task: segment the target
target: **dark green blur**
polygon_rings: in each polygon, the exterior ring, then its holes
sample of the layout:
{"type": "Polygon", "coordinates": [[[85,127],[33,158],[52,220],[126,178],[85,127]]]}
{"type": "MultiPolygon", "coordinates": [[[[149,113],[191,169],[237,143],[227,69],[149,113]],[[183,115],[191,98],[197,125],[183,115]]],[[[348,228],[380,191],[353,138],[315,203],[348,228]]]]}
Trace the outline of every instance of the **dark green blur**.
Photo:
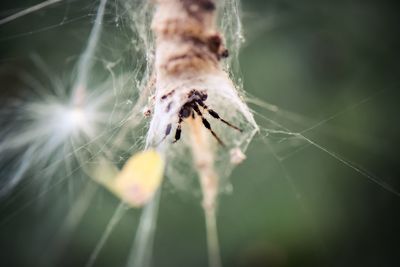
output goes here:
{"type": "MultiPolygon", "coordinates": [[[[231,178],[233,193],[221,196],[218,215],[218,223],[222,257],[225,267],[310,267],[335,266],[339,267],[372,266],[394,267],[400,265],[399,226],[400,197],[382,187],[388,186],[400,192],[398,148],[400,134],[399,81],[400,18],[396,1],[294,0],[242,0],[242,7],[246,41],[241,52],[240,63],[245,91],[255,98],[279,107],[277,111],[250,104],[257,114],[256,118],[263,130],[251,144],[247,153],[248,159],[235,170],[231,178]],[[271,131],[301,132],[310,128],[302,134],[318,145],[313,145],[301,138],[271,131]]],[[[23,208],[18,214],[0,225],[0,267],[27,266],[83,266],[93,249],[118,203],[116,199],[101,188],[79,226],[70,238],[70,242],[54,253],[58,229],[82,188],[62,184],[38,200],[28,189],[10,205],[6,206],[8,198],[0,204],[0,223],[18,209],[23,208]]],[[[17,94],[18,80],[15,73],[22,69],[38,75],[29,58],[32,53],[39,54],[55,73],[66,76],[84,47],[93,16],[87,17],[88,12],[95,13],[96,5],[91,1],[73,1],[69,8],[63,5],[45,10],[0,27],[0,74],[2,101],[17,94]],[[29,34],[32,30],[60,23],[65,13],[83,17],[71,23],[40,32],[29,34]],[[18,38],[12,36],[25,32],[18,38]]],[[[167,185],[162,196],[154,250],[153,267],[207,267],[205,226],[199,196],[188,192],[177,192],[167,185]]],[[[125,266],[138,221],[139,211],[131,211],[122,219],[94,266],[125,266]]],[[[1,1],[1,14],[9,14],[12,8],[29,5],[36,1],[1,1]]],[[[108,23],[114,18],[109,14],[108,23]]]]}

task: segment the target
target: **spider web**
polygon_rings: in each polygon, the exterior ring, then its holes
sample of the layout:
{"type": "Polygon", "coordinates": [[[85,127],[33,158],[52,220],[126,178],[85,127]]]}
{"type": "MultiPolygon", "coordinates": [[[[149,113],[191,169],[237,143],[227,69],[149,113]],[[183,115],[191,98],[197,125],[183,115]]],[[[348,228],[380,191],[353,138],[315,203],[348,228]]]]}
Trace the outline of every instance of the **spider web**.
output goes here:
{"type": "MultiPolygon", "coordinates": [[[[43,99],[59,97],[68,103],[77,74],[76,63],[81,57],[96,19],[99,1],[56,1],[49,5],[0,24],[0,78],[5,89],[2,93],[1,168],[2,189],[14,179],[13,192],[2,199],[2,246],[18,239],[6,234],[8,228],[13,235],[20,230],[19,238],[30,241],[21,246],[21,240],[11,247],[27,255],[27,261],[39,254],[38,266],[43,263],[56,265],[67,257],[62,251],[67,247],[70,255],[75,255],[80,264],[89,266],[96,261],[118,265],[124,265],[129,251],[120,248],[130,246],[131,238],[126,238],[126,233],[134,234],[139,220],[139,212],[125,210],[117,201],[89,181],[82,169],[100,155],[121,166],[130,155],[143,147],[147,123],[140,118],[142,105],[135,106],[150,75],[154,47],[148,26],[151,18],[148,3],[137,1],[122,2],[107,1],[99,39],[86,85],[89,97],[101,101],[102,129],[89,139],[69,139],[67,145],[55,150],[43,150],[43,135],[28,141],[31,128],[24,128],[32,119],[23,107],[30,103],[43,103],[43,99]],[[40,247],[41,240],[50,241],[47,245],[54,253],[39,252],[33,247],[40,247]],[[12,226],[12,222],[23,222],[29,215],[35,219],[18,227],[12,226]],[[109,243],[97,242],[101,234],[109,243]],[[114,253],[109,259],[101,254],[102,245],[107,256],[114,253]],[[115,214],[107,228],[111,214],[115,214]]],[[[356,201],[363,216],[362,206],[372,207],[366,194],[372,194],[386,203],[398,203],[398,185],[390,169],[396,165],[395,153],[388,153],[395,146],[397,129],[390,118],[399,111],[393,99],[397,85],[389,81],[360,90],[363,81],[344,86],[347,91],[334,91],[322,96],[307,90],[302,97],[283,86],[280,93],[287,101],[281,101],[276,92],[256,90],[261,86],[255,82],[263,79],[257,67],[252,68],[252,60],[265,51],[270,51],[282,44],[277,41],[264,48],[257,41],[262,32],[247,36],[249,47],[241,62],[246,99],[253,109],[262,130],[248,151],[248,161],[232,176],[234,192],[231,196],[222,198],[220,213],[221,224],[233,224],[222,231],[222,248],[227,244],[226,255],[235,249],[242,249],[247,244],[271,251],[282,247],[251,243],[255,238],[241,227],[234,236],[235,226],[247,223],[255,233],[265,230],[283,246],[301,247],[293,239],[305,242],[305,250],[329,250],[332,233],[343,230],[344,206],[351,201],[356,201]],[[269,218],[274,216],[281,219],[285,226],[269,218]],[[242,218],[237,214],[247,214],[251,219],[242,218]],[[231,242],[245,244],[228,247],[231,242]],[[314,98],[315,104],[309,107],[310,98],[314,98]],[[359,195],[358,200],[351,199],[351,195],[359,195]],[[306,241],[309,234],[315,237],[310,241],[306,241]],[[264,100],[272,98],[275,105],[264,100]],[[259,216],[260,213],[269,213],[267,217],[259,216]],[[365,113],[372,122],[365,121],[365,113]],[[328,103],[335,98],[335,105],[328,103]]],[[[220,24],[227,37],[228,47],[233,53],[227,67],[241,89],[240,71],[236,62],[240,45],[243,41],[239,18],[238,1],[224,1],[221,8],[223,16],[220,24]]],[[[160,231],[165,241],[177,234],[175,227],[168,234],[168,227],[180,222],[181,216],[172,216],[167,212],[183,212],[191,209],[175,203],[160,209],[160,231]]],[[[167,258],[166,254],[185,251],[185,246],[179,243],[164,250],[155,242],[155,265],[167,258]]],[[[172,185],[166,183],[162,201],[193,200],[188,194],[176,193],[172,185]]],[[[266,20],[270,33],[278,35],[282,13],[269,11],[279,19],[266,20]]],[[[4,8],[3,17],[8,17],[27,9],[25,3],[19,5],[14,3],[4,8]]],[[[182,236],[193,234],[194,227],[200,228],[200,215],[194,212],[191,226],[183,225],[182,236]]],[[[293,54],[290,60],[292,69],[287,71],[288,66],[278,66],[279,71],[293,73],[300,70],[298,54],[293,54]]],[[[202,259],[195,244],[198,236],[186,249],[195,249],[200,267],[202,259]]],[[[180,255],[181,262],[191,262],[189,255],[180,255]]],[[[279,51],[288,52],[292,46],[288,45],[279,51]]],[[[244,13],[245,19],[255,14],[244,13]]],[[[274,74],[271,63],[267,67],[274,74]]],[[[299,75],[287,80],[298,80],[299,75]]],[[[143,245],[144,250],[149,249],[149,245],[143,245]]]]}

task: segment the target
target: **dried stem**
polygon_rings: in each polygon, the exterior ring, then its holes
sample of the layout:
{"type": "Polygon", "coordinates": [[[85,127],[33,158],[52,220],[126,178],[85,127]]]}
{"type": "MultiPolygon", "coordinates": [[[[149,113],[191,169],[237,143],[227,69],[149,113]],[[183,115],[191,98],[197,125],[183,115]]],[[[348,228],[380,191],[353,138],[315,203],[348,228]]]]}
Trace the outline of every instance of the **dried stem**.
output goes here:
{"type": "Polygon", "coordinates": [[[221,262],[219,246],[218,235],[216,220],[216,211],[215,206],[214,208],[206,210],[205,211],[206,226],[208,250],[209,264],[210,267],[220,267],[222,266],[221,262]]]}
{"type": "Polygon", "coordinates": [[[211,147],[210,146],[210,139],[209,134],[203,127],[201,119],[198,117],[189,121],[190,130],[190,134],[192,141],[192,150],[195,166],[198,172],[203,195],[203,207],[205,216],[208,248],[209,264],[210,267],[220,267],[221,265],[216,219],[217,197],[219,189],[218,177],[214,169],[214,159],[211,147]]]}
{"type": "MultiPolygon", "coordinates": [[[[220,60],[229,55],[223,44],[223,39],[216,29],[216,6],[214,1],[210,0],[157,0],[152,26],[156,39],[156,48],[155,69],[156,105],[154,117],[163,117],[166,113],[177,114],[188,98],[188,94],[196,85],[204,87],[205,81],[199,77],[218,76],[223,80],[227,77],[222,68],[220,60]],[[166,107],[162,103],[168,103],[166,107]]],[[[219,190],[219,180],[214,165],[214,151],[210,134],[199,116],[184,119],[188,125],[194,166],[198,174],[203,194],[203,206],[206,222],[210,267],[220,267],[221,263],[219,250],[216,220],[217,197],[219,190]]],[[[161,132],[153,129],[165,124],[161,118],[154,118],[148,132],[161,132]]],[[[166,128],[160,127],[163,134],[166,128]]],[[[161,141],[166,140],[164,135],[161,141]]]]}

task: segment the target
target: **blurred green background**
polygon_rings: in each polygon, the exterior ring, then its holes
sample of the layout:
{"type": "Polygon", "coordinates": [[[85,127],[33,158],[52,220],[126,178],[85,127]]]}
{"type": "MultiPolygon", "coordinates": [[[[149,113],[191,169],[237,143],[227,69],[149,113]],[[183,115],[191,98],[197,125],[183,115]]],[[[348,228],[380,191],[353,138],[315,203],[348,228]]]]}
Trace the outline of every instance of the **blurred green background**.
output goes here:
{"type": "MultiPolygon", "coordinates": [[[[218,217],[219,236],[224,267],[350,266],[400,266],[399,224],[400,198],[342,162],[351,162],[383,184],[400,191],[398,149],[398,140],[400,136],[399,77],[400,18],[396,1],[339,0],[335,1],[319,0],[275,0],[246,0],[242,3],[244,28],[246,41],[240,55],[240,64],[245,90],[256,99],[270,103],[269,109],[250,104],[257,114],[256,118],[263,130],[251,144],[247,154],[248,159],[236,169],[231,177],[233,193],[221,196],[218,217]],[[301,138],[283,134],[271,133],[271,129],[302,133],[318,145],[313,145],[301,138]],[[269,119],[285,127],[277,127],[269,119]]],[[[1,221],[0,228],[1,266],[49,266],[50,262],[58,266],[84,266],[119,201],[100,188],[88,211],[66,245],[57,243],[59,229],[78,194],[67,194],[68,185],[62,184],[38,199],[30,190],[20,193],[10,205],[7,198],[0,205],[1,221]],[[55,256],[55,245],[61,247],[55,256]]],[[[35,52],[57,75],[66,75],[85,45],[97,3],[93,1],[71,1],[40,11],[0,27],[0,72],[2,103],[9,97],[18,94],[19,83],[17,74],[22,70],[41,75],[32,64],[30,55],[35,52]]],[[[205,226],[199,196],[190,192],[175,192],[168,184],[163,192],[155,241],[153,267],[186,266],[207,266],[205,226]]],[[[129,211],[120,222],[98,258],[95,266],[124,266],[137,225],[139,211],[129,211]]],[[[1,1],[1,15],[5,16],[40,1],[1,1]]],[[[110,10],[105,25],[111,24],[115,14],[110,10]]],[[[105,34],[112,35],[111,26],[105,34]]]]}

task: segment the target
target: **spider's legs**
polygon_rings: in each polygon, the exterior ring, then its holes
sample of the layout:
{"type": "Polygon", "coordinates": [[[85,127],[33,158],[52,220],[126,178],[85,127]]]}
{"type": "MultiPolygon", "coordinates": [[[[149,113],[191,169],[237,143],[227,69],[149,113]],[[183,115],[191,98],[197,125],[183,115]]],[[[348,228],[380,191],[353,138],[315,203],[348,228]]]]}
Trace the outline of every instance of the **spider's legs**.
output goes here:
{"type": "Polygon", "coordinates": [[[167,137],[170,133],[172,128],[172,124],[170,124],[172,123],[168,124],[166,128],[164,137],[162,139],[159,143],[163,142],[167,137]]]}
{"type": "Polygon", "coordinates": [[[194,111],[198,114],[198,116],[202,117],[203,116],[197,104],[195,103],[193,103],[192,107],[194,111]]]}
{"type": "Polygon", "coordinates": [[[211,109],[208,109],[209,114],[216,119],[218,119],[222,122],[234,129],[240,132],[242,132],[242,129],[241,129],[227,121],[222,118],[218,115],[218,113],[211,109]]]}
{"type": "Polygon", "coordinates": [[[210,115],[214,118],[219,120],[232,128],[240,132],[242,132],[242,129],[241,129],[227,121],[220,117],[218,113],[213,110],[208,108],[202,100],[197,100],[196,103],[206,110],[207,110],[210,115]]]}
{"type": "Polygon", "coordinates": [[[173,143],[176,143],[179,139],[180,141],[181,135],[181,131],[182,133],[181,126],[181,125],[183,121],[183,120],[180,116],[178,123],[177,129],[176,130],[174,139],[173,143]]]}
{"type": "MultiPolygon", "coordinates": [[[[180,140],[181,136],[181,131],[182,133],[181,126],[181,125],[183,121],[182,117],[179,117],[178,125],[176,130],[174,139],[173,143],[175,143],[180,140]]],[[[191,113],[193,119],[195,118],[195,114],[193,111],[192,114],[191,113]]],[[[170,123],[167,127],[167,131],[168,130],[168,126],[170,126],[170,123]]]]}
{"type": "Polygon", "coordinates": [[[225,145],[221,139],[218,136],[212,129],[210,124],[203,116],[196,103],[193,103],[193,108],[196,112],[202,119],[202,122],[206,129],[208,129],[218,142],[221,146],[225,147],[225,145]]]}
{"type": "Polygon", "coordinates": [[[202,121],[204,126],[208,129],[218,142],[221,146],[225,147],[225,144],[223,142],[212,129],[210,123],[203,117],[202,116],[202,121]]]}
{"type": "Polygon", "coordinates": [[[172,128],[172,124],[171,123],[167,125],[164,136],[157,144],[158,147],[167,137],[170,133],[172,128]]]}
{"type": "MultiPolygon", "coordinates": [[[[182,108],[179,113],[179,118],[178,125],[176,129],[173,144],[180,140],[182,131],[181,126],[183,119],[190,117],[195,118],[196,114],[200,117],[205,128],[208,129],[221,146],[225,147],[224,143],[213,130],[209,121],[205,118],[200,110],[199,106],[207,110],[210,115],[214,118],[218,119],[229,126],[241,132],[242,130],[223,119],[213,110],[208,108],[204,103],[202,99],[197,99],[189,102],[185,104],[182,108]]],[[[170,134],[172,125],[168,124],[165,132],[165,136],[163,140],[170,134]]]]}

